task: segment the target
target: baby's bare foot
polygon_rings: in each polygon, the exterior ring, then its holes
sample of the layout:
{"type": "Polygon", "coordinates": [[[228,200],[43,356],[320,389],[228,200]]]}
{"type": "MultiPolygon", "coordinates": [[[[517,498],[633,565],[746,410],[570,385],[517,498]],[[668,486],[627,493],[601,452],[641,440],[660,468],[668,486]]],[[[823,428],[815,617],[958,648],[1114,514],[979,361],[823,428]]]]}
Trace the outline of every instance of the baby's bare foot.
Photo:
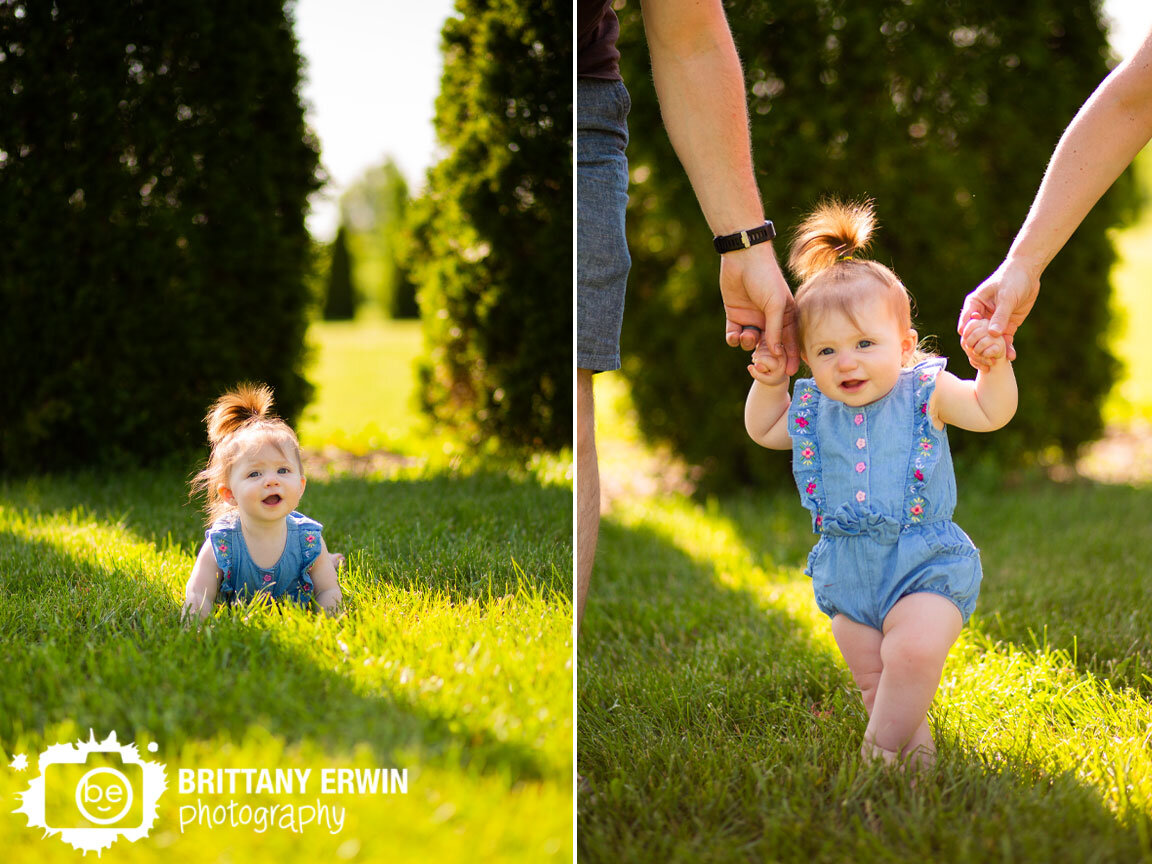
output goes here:
{"type": "Polygon", "coordinates": [[[865,740],[862,745],[860,753],[862,758],[866,761],[882,760],[887,765],[891,764],[899,760],[900,754],[894,751],[886,750],[880,747],[873,742],[865,740]]]}

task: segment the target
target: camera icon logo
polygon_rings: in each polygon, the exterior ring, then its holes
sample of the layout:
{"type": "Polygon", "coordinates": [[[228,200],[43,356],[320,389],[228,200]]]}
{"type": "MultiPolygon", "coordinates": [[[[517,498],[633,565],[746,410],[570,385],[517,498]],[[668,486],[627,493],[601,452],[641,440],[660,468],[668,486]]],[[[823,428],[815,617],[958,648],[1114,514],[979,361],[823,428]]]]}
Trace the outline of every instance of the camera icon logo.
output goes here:
{"type": "Polygon", "coordinates": [[[163,763],[142,760],[134,744],[120,746],[113,731],[105,741],[97,742],[92,732],[88,742],[52,746],[41,755],[39,761],[41,776],[32,780],[21,797],[23,805],[15,811],[28,817],[28,826],[45,828],[46,836],[56,834],[76,848],[86,851],[106,848],[122,836],[132,841],[146,837],[157,817],[157,800],[167,787],[163,763]]]}
{"type": "Polygon", "coordinates": [[[76,787],[76,801],[78,810],[90,822],[101,825],[115,824],[125,817],[132,807],[134,795],[131,781],[120,771],[106,767],[92,769],[82,777],[76,787]],[[94,810],[100,814],[95,816],[94,810]]]}

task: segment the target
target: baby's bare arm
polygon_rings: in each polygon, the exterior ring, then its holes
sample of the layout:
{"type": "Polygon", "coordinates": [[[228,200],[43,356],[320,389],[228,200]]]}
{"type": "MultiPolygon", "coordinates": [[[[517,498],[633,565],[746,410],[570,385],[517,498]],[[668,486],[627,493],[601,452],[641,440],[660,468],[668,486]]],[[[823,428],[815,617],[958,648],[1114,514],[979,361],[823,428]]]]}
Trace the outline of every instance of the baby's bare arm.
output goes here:
{"type": "Polygon", "coordinates": [[[189,579],[186,585],[185,602],[182,611],[182,617],[189,620],[195,615],[202,619],[210,617],[217,594],[220,574],[210,543],[205,542],[201,547],[189,579]]]}
{"type": "Polygon", "coordinates": [[[343,599],[337,576],[337,567],[333,555],[329,552],[323,539],[321,538],[322,550],[309,572],[311,576],[315,591],[314,596],[317,603],[330,615],[338,614],[343,599]]]}
{"type": "Polygon", "coordinates": [[[763,343],[757,349],[747,369],[754,380],[746,401],[745,412],[746,429],[751,438],[763,447],[774,449],[791,449],[791,442],[787,426],[787,412],[790,402],[788,387],[787,358],[773,356],[763,343]]]}
{"type": "Polygon", "coordinates": [[[930,416],[937,427],[948,424],[972,431],[993,431],[1006,425],[1014,416],[1018,402],[1017,386],[1011,362],[1007,358],[1007,348],[1004,336],[999,336],[999,356],[991,362],[990,368],[979,371],[975,380],[963,380],[948,372],[941,372],[937,379],[936,388],[929,403],[930,416]]]}

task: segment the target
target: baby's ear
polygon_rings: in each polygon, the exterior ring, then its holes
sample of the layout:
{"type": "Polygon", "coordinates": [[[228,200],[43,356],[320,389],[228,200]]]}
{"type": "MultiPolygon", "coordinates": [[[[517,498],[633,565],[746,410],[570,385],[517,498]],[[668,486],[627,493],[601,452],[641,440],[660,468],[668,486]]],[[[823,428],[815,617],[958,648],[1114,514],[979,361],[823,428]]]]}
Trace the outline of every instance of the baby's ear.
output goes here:
{"type": "Polygon", "coordinates": [[[230,488],[224,484],[218,484],[217,491],[219,497],[229,504],[235,504],[235,498],[230,488]]]}
{"type": "Polygon", "coordinates": [[[919,343],[919,339],[918,332],[913,328],[909,328],[904,337],[901,344],[903,357],[906,359],[916,348],[919,343]]]}

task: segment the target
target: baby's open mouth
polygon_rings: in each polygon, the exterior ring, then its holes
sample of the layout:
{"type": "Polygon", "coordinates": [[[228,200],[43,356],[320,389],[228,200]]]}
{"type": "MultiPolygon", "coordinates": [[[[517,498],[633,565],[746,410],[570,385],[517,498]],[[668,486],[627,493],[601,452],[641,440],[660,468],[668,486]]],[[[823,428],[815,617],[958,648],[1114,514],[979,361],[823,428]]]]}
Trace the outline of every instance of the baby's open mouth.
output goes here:
{"type": "Polygon", "coordinates": [[[274,494],[262,499],[264,504],[272,506],[279,504],[281,500],[281,496],[277,494],[274,494]]]}
{"type": "Polygon", "coordinates": [[[852,391],[860,388],[865,384],[865,380],[855,379],[851,379],[841,383],[841,387],[846,390],[852,391]]]}

